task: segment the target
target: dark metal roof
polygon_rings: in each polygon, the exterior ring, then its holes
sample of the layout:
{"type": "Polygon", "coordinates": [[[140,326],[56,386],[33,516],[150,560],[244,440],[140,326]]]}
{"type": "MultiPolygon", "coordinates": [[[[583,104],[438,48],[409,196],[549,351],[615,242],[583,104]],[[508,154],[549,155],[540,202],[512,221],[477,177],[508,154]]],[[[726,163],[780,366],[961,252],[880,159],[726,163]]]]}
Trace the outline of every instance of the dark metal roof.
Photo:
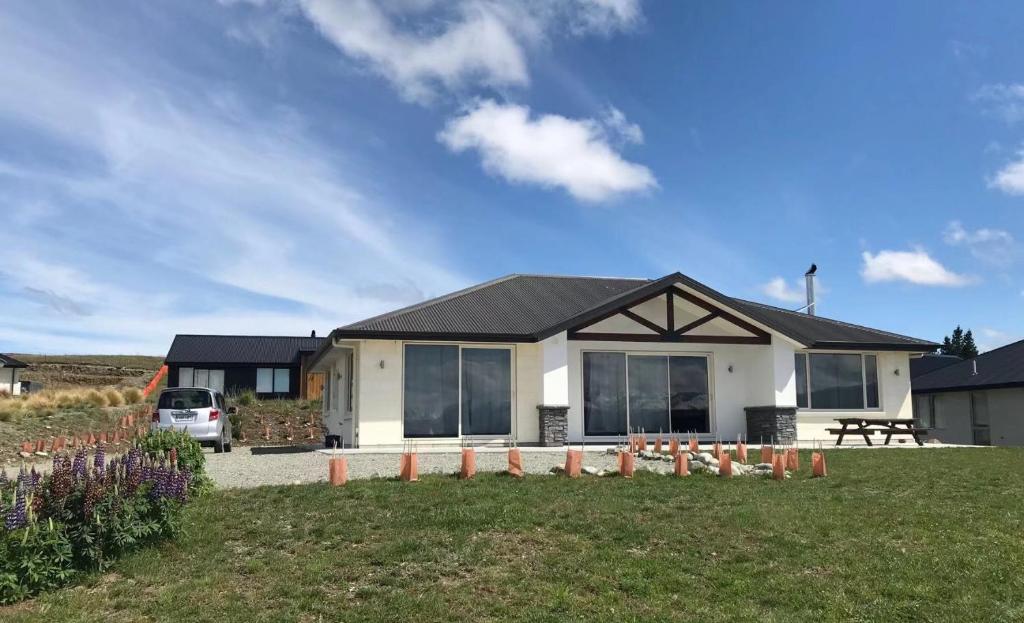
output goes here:
{"type": "Polygon", "coordinates": [[[912,379],[912,392],[917,393],[931,393],[945,391],[963,391],[975,389],[992,389],[1014,387],[1024,387],[1024,340],[981,354],[973,359],[965,360],[933,371],[912,379]],[[974,375],[975,365],[978,373],[974,375]]]}
{"type": "Polygon", "coordinates": [[[0,354],[0,363],[3,367],[12,368],[27,368],[29,365],[8,355],[0,354]]]}
{"type": "Polygon", "coordinates": [[[728,297],[680,273],[674,273],[657,280],[585,277],[510,275],[438,298],[338,328],[332,335],[337,338],[374,339],[454,339],[472,341],[506,341],[535,342],[598,317],[618,306],[623,306],[675,283],[679,283],[808,347],[825,348],[876,348],[882,350],[930,351],[937,347],[935,343],[829,319],[728,297]]]}
{"type": "Polygon", "coordinates": [[[910,364],[910,370],[911,378],[913,379],[936,370],[962,361],[962,359],[954,355],[936,354],[929,354],[918,358],[911,359],[910,364]]]}
{"type": "Polygon", "coordinates": [[[326,342],[326,338],[307,337],[271,336],[201,335],[180,334],[175,337],[165,359],[166,364],[270,364],[293,365],[298,363],[301,352],[314,352],[326,342]]]}

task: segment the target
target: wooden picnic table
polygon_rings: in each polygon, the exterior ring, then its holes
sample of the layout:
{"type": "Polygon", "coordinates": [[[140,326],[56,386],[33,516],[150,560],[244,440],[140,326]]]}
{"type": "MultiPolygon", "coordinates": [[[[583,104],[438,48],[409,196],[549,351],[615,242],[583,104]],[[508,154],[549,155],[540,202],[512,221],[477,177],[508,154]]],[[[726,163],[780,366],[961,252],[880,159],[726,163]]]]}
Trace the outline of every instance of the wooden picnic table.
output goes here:
{"type": "Polygon", "coordinates": [[[862,436],[868,446],[873,446],[870,436],[877,432],[886,435],[884,445],[888,445],[893,435],[910,435],[919,446],[924,445],[920,437],[928,434],[927,429],[916,427],[914,419],[904,418],[836,418],[836,422],[840,424],[841,428],[828,428],[829,433],[838,436],[835,446],[841,445],[843,438],[848,434],[862,436]]]}

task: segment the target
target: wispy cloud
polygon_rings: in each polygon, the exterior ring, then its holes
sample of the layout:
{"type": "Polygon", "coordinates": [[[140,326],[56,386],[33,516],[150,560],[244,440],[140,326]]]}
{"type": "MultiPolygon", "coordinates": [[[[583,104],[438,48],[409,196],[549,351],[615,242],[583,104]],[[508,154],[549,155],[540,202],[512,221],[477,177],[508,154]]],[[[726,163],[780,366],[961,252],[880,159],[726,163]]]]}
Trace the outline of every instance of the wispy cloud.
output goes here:
{"type": "Polygon", "coordinates": [[[976,336],[979,352],[986,352],[1020,340],[1022,336],[987,327],[983,327],[980,331],[980,335],[976,336]]]}
{"type": "Polygon", "coordinates": [[[953,287],[965,286],[973,282],[973,278],[950,271],[919,247],[910,251],[882,250],[875,254],[866,251],[862,253],[863,264],[861,274],[865,282],[872,283],[901,281],[919,285],[953,287]]]}
{"type": "Polygon", "coordinates": [[[303,13],[343,54],[385,78],[408,100],[423,103],[431,101],[439,88],[455,92],[469,85],[497,88],[526,86],[530,82],[527,48],[546,38],[551,28],[568,25],[569,32],[579,35],[593,33],[606,34],[633,26],[642,19],[638,0],[549,0],[512,3],[483,0],[464,0],[446,3],[424,0],[409,2],[380,2],[357,0],[341,3],[330,0],[300,0],[303,13]]]}
{"type": "MultiPolygon", "coordinates": [[[[513,182],[563,188],[578,199],[594,202],[604,201],[625,193],[645,191],[657,185],[654,175],[644,166],[626,161],[610,145],[602,125],[594,119],[571,119],[557,115],[544,115],[533,117],[527,107],[485,100],[477,102],[464,113],[449,120],[445,128],[438,136],[439,140],[456,153],[474,149],[479,153],[484,167],[489,172],[513,182]]],[[[623,116],[619,124],[627,124],[623,116]]]]}
{"type": "Polygon", "coordinates": [[[946,243],[953,246],[964,246],[968,248],[973,256],[989,264],[1005,267],[1013,263],[1019,254],[1019,248],[1014,238],[1008,231],[990,228],[982,228],[971,231],[964,228],[960,221],[951,221],[943,232],[943,238],[946,243]]]}
{"type": "Polygon", "coordinates": [[[0,321],[0,343],[16,343],[21,350],[44,349],[73,334],[77,344],[108,353],[112,344],[129,352],[162,352],[174,331],[306,333],[312,328],[325,329],[412,301],[409,297],[440,293],[464,284],[465,279],[446,268],[440,244],[425,231],[405,234],[413,217],[391,206],[379,192],[369,201],[360,183],[366,163],[317,141],[300,111],[238,88],[224,88],[228,75],[196,75],[167,64],[157,53],[87,27],[93,14],[80,13],[81,26],[60,28],[43,13],[24,9],[0,19],[0,57],[4,58],[4,88],[0,90],[0,130],[15,128],[38,146],[32,158],[0,148],[1,211],[22,223],[19,229],[0,228],[0,244],[5,250],[5,277],[0,282],[0,297],[23,308],[24,314],[6,313],[0,321]]]}
{"type": "Polygon", "coordinates": [[[759,288],[762,293],[773,299],[789,303],[803,303],[806,299],[806,290],[797,282],[792,285],[787,282],[784,277],[778,276],[763,284],[759,288]]]}
{"type": "Polygon", "coordinates": [[[1009,162],[992,177],[988,181],[989,187],[997,189],[1007,194],[1017,196],[1024,195],[1024,149],[1018,153],[1017,159],[1009,162]]]}
{"type": "Polygon", "coordinates": [[[1024,84],[1009,84],[999,83],[985,85],[973,94],[972,99],[983,107],[986,113],[1001,119],[1010,125],[1024,120],[1024,84]]]}

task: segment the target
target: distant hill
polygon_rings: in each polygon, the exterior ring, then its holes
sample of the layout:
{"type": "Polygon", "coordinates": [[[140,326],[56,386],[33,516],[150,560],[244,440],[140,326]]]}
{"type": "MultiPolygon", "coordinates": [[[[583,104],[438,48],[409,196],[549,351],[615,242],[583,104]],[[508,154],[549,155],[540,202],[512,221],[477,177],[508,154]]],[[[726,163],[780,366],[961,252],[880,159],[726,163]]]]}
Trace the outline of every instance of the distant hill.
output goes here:
{"type": "Polygon", "coordinates": [[[157,356],[116,355],[38,355],[10,353],[14,357],[30,365],[21,375],[22,380],[40,382],[47,388],[92,387],[117,385],[124,386],[144,387],[161,366],[164,358],[157,356]]]}

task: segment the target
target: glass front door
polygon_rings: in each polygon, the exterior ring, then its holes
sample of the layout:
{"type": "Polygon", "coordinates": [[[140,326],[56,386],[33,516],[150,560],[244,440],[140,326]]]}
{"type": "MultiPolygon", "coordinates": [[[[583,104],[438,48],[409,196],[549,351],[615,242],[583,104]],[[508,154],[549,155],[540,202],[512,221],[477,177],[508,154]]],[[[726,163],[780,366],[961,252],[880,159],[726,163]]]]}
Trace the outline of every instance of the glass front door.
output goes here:
{"type": "Polygon", "coordinates": [[[710,396],[707,355],[681,355],[631,354],[611,352],[584,352],[582,356],[583,380],[584,429],[586,436],[618,436],[641,429],[647,432],[684,433],[690,432],[705,433],[710,432],[710,396]]]}
{"type": "Polygon", "coordinates": [[[988,404],[987,399],[987,395],[983,392],[973,392],[970,394],[971,408],[972,432],[974,445],[991,445],[988,404]]]}

